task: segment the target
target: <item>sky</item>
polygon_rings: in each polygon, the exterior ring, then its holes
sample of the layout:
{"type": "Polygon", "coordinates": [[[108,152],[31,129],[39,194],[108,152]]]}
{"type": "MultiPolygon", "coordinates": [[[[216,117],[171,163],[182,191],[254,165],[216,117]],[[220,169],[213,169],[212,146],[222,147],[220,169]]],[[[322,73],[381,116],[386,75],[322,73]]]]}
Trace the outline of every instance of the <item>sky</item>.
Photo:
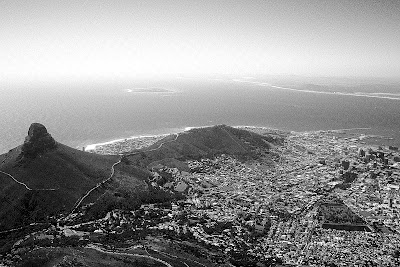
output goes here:
{"type": "Polygon", "coordinates": [[[37,82],[93,80],[100,79],[135,79],[139,77],[217,74],[247,75],[251,74],[325,76],[400,77],[400,0],[293,0],[211,0],[192,1],[186,0],[150,0],[76,1],[44,0],[38,1],[0,0],[0,84],[19,85],[37,82]]]}

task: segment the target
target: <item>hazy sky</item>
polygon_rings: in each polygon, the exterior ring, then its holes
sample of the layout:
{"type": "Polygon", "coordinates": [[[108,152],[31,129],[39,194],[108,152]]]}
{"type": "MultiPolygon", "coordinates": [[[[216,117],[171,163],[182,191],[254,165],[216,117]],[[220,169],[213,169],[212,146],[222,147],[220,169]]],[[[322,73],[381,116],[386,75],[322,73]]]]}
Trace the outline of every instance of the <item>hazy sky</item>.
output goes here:
{"type": "Polygon", "coordinates": [[[38,1],[0,0],[0,80],[11,84],[37,81],[93,79],[126,79],[157,74],[183,75],[217,73],[245,75],[253,73],[331,76],[400,76],[400,0],[379,1],[369,0],[296,0],[292,1],[280,0],[273,1],[233,0],[192,1],[116,0],[109,1],[43,0],[38,1]]]}

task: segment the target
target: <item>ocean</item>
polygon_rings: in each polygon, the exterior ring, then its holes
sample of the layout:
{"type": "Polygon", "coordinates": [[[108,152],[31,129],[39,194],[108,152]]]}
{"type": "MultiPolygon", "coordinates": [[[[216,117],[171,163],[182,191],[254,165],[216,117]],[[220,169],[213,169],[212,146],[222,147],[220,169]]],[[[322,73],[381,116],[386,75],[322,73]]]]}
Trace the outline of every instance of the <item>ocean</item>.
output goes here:
{"type": "Polygon", "coordinates": [[[60,88],[5,90],[0,95],[0,153],[6,152],[10,149],[23,143],[30,124],[35,121],[44,124],[56,140],[67,145],[78,148],[91,144],[134,136],[162,134],[180,131],[187,127],[191,127],[220,124],[261,126],[290,131],[302,131],[359,128],[371,128],[360,132],[388,137],[384,143],[400,146],[400,99],[394,98],[367,97],[359,95],[324,93],[316,93],[308,91],[287,90],[276,83],[273,87],[258,83],[249,83],[238,80],[200,79],[177,78],[163,81],[129,83],[116,86],[96,86],[88,88],[60,88]]]}

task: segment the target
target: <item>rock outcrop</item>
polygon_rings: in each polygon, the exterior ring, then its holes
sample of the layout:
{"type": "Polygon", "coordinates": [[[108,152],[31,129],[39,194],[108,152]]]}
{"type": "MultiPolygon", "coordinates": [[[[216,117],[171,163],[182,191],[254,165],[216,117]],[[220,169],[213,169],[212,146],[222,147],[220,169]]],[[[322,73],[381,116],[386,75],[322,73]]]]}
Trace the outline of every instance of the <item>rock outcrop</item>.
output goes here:
{"type": "Polygon", "coordinates": [[[46,127],[39,123],[32,123],[29,129],[28,134],[21,149],[21,156],[24,158],[35,158],[37,155],[56,148],[57,144],[53,138],[47,131],[46,127]]]}

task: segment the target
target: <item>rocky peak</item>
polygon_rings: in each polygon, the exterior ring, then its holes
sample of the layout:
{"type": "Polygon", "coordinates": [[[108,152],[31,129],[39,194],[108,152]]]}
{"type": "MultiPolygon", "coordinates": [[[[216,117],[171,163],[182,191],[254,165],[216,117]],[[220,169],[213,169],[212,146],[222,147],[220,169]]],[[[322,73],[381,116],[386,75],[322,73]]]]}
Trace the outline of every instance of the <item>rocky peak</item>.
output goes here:
{"type": "Polygon", "coordinates": [[[32,158],[36,157],[38,154],[43,153],[52,149],[56,148],[56,142],[48,132],[45,126],[39,123],[32,123],[30,127],[28,132],[28,136],[26,137],[23,145],[21,151],[22,156],[32,158]]]}

